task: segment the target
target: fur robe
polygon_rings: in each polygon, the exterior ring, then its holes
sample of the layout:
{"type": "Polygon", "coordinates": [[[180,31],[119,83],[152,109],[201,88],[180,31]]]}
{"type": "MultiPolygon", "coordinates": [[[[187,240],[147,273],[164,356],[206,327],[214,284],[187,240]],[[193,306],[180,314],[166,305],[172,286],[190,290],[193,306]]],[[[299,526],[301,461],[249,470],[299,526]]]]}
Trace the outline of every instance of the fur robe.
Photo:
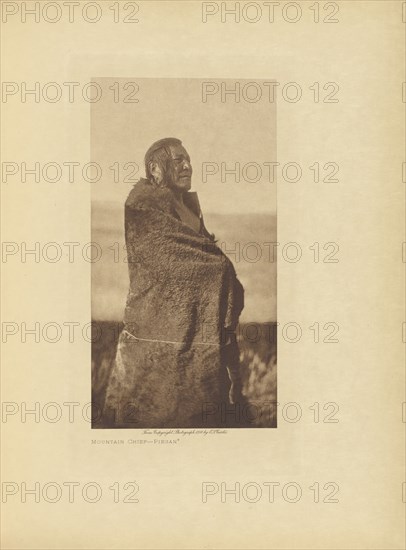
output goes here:
{"type": "Polygon", "coordinates": [[[124,318],[124,329],[120,335],[116,357],[106,392],[106,426],[143,428],[166,427],[220,427],[219,415],[221,406],[229,406],[230,377],[238,387],[239,367],[239,354],[234,332],[243,306],[243,290],[230,261],[215,244],[205,228],[195,192],[185,194],[185,202],[201,219],[201,229],[199,234],[182,222],[175,210],[172,193],[167,189],[156,188],[146,180],[140,180],[131,191],[125,205],[125,231],[130,283],[124,318]]]}

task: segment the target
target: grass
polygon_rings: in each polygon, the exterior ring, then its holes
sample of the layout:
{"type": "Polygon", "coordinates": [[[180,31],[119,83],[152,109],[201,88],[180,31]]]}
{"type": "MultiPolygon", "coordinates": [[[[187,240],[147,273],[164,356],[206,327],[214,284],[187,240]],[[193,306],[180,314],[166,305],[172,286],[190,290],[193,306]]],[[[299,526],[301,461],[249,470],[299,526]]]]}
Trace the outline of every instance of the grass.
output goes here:
{"type": "MultiPolygon", "coordinates": [[[[248,402],[241,412],[244,419],[248,421],[248,426],[260,428],[276,427],[277,373],[276,323],[245,323],[240,325],[237,332],[240,351],[240,362],[241,376],[243,383],[243,392],[248,402]]],[[[117,341],[122,328],[122,323],[118,323],[106,321],[93,321],[92,365],[92,402],[101,407],[104,400],[106,386],[116,351],[117,341]]]]}

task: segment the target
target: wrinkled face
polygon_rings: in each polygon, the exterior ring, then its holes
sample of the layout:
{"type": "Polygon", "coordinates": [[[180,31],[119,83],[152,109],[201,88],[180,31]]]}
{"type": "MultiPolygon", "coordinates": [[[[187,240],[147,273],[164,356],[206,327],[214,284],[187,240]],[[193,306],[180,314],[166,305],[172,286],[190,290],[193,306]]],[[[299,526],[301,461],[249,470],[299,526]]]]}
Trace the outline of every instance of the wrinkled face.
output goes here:
{"type": "Polygon", "coordinates": [[[164,177],[166,185],[176,191],[181,192],[185,192],[190,190],[191,186],[192,167],[190,162],[190,158],[185,148],[181,145],[170,145],[171,158],[167,160],[164,177]]]}

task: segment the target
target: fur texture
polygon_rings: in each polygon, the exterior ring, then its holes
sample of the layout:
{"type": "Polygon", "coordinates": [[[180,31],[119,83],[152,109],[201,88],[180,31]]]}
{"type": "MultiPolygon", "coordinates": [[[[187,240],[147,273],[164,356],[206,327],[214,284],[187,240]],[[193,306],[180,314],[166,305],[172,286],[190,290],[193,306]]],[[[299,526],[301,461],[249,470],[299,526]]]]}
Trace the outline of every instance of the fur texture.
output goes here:
{"type": "Polygon", "coordinates": [[[197,233],[180,221],[175,210],[170,190],[157,188],[145,180],[140,180],[132,190],[125,204],[125,230],[130,282],[124,320],[124,329],[119,339],[116,357],[106,391],[105,426],[126,427],[208,427],[218,425],[216,413],[229,402],[230,375],[238,387],[238,348],[232,333],[236,328],[243,305],[243,290],[230,261],[215,244],[204,226],[196,194],[188,193],[185,201],[201,219],[201,232],[197,233]]]}

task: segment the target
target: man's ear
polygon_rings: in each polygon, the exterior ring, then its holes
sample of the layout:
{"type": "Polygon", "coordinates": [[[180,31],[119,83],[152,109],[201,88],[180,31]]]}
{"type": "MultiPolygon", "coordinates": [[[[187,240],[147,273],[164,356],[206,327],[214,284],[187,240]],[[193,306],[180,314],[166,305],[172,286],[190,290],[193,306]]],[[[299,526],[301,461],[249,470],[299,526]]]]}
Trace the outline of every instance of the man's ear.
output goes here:
{"type": "Polygon", "coordinates": [[[162,183],[163,177],[162,171],[158,163],[156,162],[150,162],[149,165],[149,169],[151,174],[154,181],[158,185],[162,183]]]}

